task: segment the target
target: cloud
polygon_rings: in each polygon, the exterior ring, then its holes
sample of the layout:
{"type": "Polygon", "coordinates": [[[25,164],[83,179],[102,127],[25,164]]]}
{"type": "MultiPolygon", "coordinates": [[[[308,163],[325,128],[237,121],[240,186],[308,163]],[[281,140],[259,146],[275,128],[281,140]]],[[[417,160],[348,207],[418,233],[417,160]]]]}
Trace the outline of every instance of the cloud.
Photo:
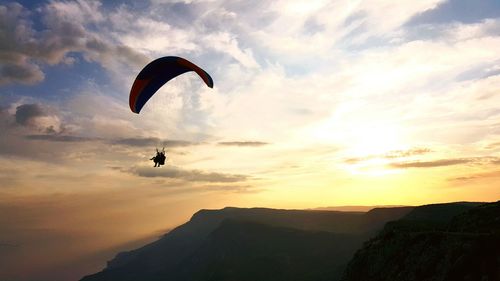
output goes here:
{"type": "Polygon", "coordinates": [[[484,157],[456,158],[454,159],[442,159],[430,161],[419,161],[409,162],[391,163],[390,166],[394,168],[428,168],[448,166],[464,164],[473,164],[477,165],[482,164],[496,164],[500,163],[500,159],[497,157],[486,156],[484,157]]]}
{"type": "Polygon", "coordinates": [[[38,9],[29,11],[20,4],[12,3],[0,6],[0,85],[15,83],[33,84],[41,81],[45,78],[40,66],[46,64],[52,65],[64,63],[70,63],[75,60],[70,57],[71,52],[82,52],[86,60],[100,63],[104,68],[109,69],[122,65],[144,65],[148,60],[146,56],[133,50],[129,47],[115,43],[91,30],[86,26],[104,23],[105,18],[100,9],[102,5],[97,1],[84,1],[64,2],[52,1],[38,9]],[[39,19],[35,25],[35,17],[39,19]]]}
{"type": "Polygon", "coordinates": [[[378,158],[389,159],[400,158],[404,158],[425,154],[431,152],[432,152],[432,150],[428,148],[411,148],[413,149],[403,150],[396,150],[390,151],[384,154],[370,155],[363,157],[355,157],[344,160],[345,163],[350,164],[355,164],[360,162],[378,158]]]}
{"type": "Polygon", "coordinates": [[[32,33],[31,23],[26,19],[29,14],[20,4],[15,3],[11,3],[5,6],[0,4],[0,85],[14,82],[28,84],[32,84],[40,81],[44,79],[44,75],[38,65],[32,63],[29,57],[22,53],[26,46],[30,44],[30,36],[32,33]]]}
{"type": "Polygon", "coordinates": [[[227,142],[218,142],[219,145],[226,146],[234,146],[251,147],[255,147],[262,146],[270,144],[266,142],[254,141],[229,141],[227,142]]]}
{"type": "Polygon", "coordinates": [[[113,141],[112,143],[114,144],[130,146],[137,147],[149,147],[153,146],[176,147],[183,147],[190,146],[198,144],[189,141],[181,140],[170,140],[151,137],[146,137],[142,138],[138,137],[136,138],[125,138],[113,141]]]}
{"type": "Polygon", "coordinates": [[[500,148],[500,142],[492,142],[485,146],[485,149],[490,150],[494,150],[500,148]]]}
{"type": "Polygon", "coordinates": [[[447,166],[462,164],[464,164],[472,162],[472,160],[470,159],[440,159],[442,160],[428,161],[404,162],[400,163],[391,163],[390,166],[394,168],[429,168],[447,166]]]}
{"type": "Polygon", "coordinates": [[[238,42],[234,35],[224,32],[208,37],[206,40],[207,45],[210,46],[216,50],[226,53],[245,67],[250,68],[258,68],[259,64],[255,60],[252,53],[252,50],[249,48],[243,50],[238,46],[238,42]]]}
{"type": "Polygon", "coordinates": [[[261,188],[256,188],[255,186],[251,185],[229,185],[225,184],[223,185],[213,185],[205,186],[204,189],[208,191],[222,191],[226,192],[226,191],[243,194],[247,194],[258,193],[264,190],[261,188]]]}
{"type": "Polygon", "coordinates": [[[82,142],[95,140],[95,139],[83,137],[67,135],[47,134],[43,135],[29,135],[25,136],[26,139],[31,140],[45,141],[60,142],[82,142]]]}
{"type": "Polygon", "coordinates": [[[475,180],[485,179],[492,178],[500,177],[500,171],[492,171],[490,172],[476,173],[468,175],[457,177],[451,178],[448,180],[452,181],[456,181],[463,182],[475,180]]]}
{"type": "MultiPolygon", "coordinates": [[[[83,159],[89,160],[88,156],[92,155],[95,159],[98,155],[112,161],[106,153],[107,149],[104,145],[105,137],[93,136],[80,127],[81,118],[73,118],[76,116],[68,116],[61,112],[60,108],[42,103],[14,103],[5,108],[0,108],[0,130],[3,134],[0,138],[0,160],[2,156],[9,157],[21,158],[48,163],[62,163],[76,159],[82,160],[83,159]],[[71,143],[81,143],[81,145],[75,146],[71,143]]],[[[120,155],[122,159],[127,157],[124,155],[120,155]]]]}
{"type": "Polygon", "coordinates": [[[12,63],[8,64],[6,63],[0,67],[0,85],[11,83],[34,84],[43,80],[45,76],[41,70],[38,65],[32,64],[23,59],[17,62],[17,64],[12,63]]]}
{"type": "Polygon", "coordinates": [[[179,168],[171,167],[154,168],[150,167],[134,167],[128,170],[123,170],[141,177],[145,177],[152,178],[157,177],[166,178],[177,179],[190,182],[210,182],[219,183],[242,182],[247,181],[250,177],[246,175],[236,174],[219,173],[215,172],[209,172],[198,170],[184,170],[179,168]]]}
{"type": "Polygon", "coordinates": [[[392,158],[402,158],[412,156],[425,154],[431,152],[432,152],[432,150],[428,148],[412,148],[414,149],[404,150],[397,150],[391,151],[385,154],[384,157],[387,158],[391,159],[392,158]]]}
{"type": "Polygon", "coordinates": [[[23,104],[16,107],[15,118],[16,124],[27,127],[29,127],[48,133],[60,133],[63,129],[62,123],[59,117],[48,107],[41,104],[23,104]]]}
{"type": "Polygon", "coordinates": [[[45,108],[38,104],[25,104],[21,105],[16,108],[15,119],[17,123],[24,126],[31,125],[37,117],[46,116],[47,114],[45,108]]]}

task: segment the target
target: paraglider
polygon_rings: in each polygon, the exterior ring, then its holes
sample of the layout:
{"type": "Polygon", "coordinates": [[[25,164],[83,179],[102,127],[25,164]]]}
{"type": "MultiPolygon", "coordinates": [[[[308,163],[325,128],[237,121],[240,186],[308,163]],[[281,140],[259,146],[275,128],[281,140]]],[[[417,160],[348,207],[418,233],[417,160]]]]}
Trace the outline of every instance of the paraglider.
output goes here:
{"type": "MultiPolygon", "coordinates": [[[[213,81],[210,75],[205,71],[196,65],[186,59],[174,56],[166,56],[155,60],[146,65],[139,73],[134,81],[130,91],[129,104],[131,111],[138,114],[150,98],[165,84],[172,79],[184,73],[192,71],[196,72],[209,88],[213,88],[213,81]]],[[[150,159],[155,163],[154,167],[159,167],[165,164],[166,157],[164,147],[161,152],[156,149],[157,154],[150,159]]]]}
{"type": "Polygon", "coordinates": [[[157,154],[149,160],[153,160],[154,164],[155,163],[154,167],[160,167],[160,166],[165,164],[166,157],[164,148],[163,147],[162,152],[159,152],[157,148],[156,150],[157,154]]]}
{"type": "Polygon", "coordinates": [[[213,81],[209,74],[198,66],[187,60],[176,56],[168,56],[159,58],[151,62],[142,69],[135,80],[130,91],[129,104],[131,111],[138,114],[149,99],[166,83],[172,79],[184,73],[191,71],[196,72],[209,88],[213,88],[213,81]]]}

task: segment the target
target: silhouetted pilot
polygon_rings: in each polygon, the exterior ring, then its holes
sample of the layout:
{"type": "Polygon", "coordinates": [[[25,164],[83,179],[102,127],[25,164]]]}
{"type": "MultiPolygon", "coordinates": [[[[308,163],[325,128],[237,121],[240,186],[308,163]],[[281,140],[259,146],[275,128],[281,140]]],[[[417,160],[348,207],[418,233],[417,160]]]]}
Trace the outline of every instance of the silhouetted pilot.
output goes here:
{"type": "Polygon", "coordinates": [[[149,160],[153,160],[155,164],[154,167],[160,167],[160,153],[161,152],[157,151],[157,154],[149,160]]]}
{"type": "Polygon", "coordinates": [[[160,153],[157,149],[157,153],[156,156],[153,157],[149,160],[153,160],[155,164],[154,167],[160,167],[160,166],[165,164],[166,157],[165,154],[164,150],[161,152],[160,153]]]}

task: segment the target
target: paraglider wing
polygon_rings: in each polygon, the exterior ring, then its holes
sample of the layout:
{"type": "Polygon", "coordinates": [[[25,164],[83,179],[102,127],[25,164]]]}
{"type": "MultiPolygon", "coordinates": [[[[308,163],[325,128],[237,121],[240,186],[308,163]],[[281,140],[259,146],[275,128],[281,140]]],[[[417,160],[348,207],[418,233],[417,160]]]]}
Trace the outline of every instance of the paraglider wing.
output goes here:
{"type": "Polygon", "coordinates": [[[155,93],[161,87],[170,80],[181,74],[191,71],[196,72],[203,80],[209,88],[213,88],[213,81],[209,74],[198,66],[183,58],[172,56],[167,56],[155,60],[144,67],[138,75],[131,88],[129,100],[130,109],[135,113],[139,113],[142,108],[146,103],[155,93]]]}

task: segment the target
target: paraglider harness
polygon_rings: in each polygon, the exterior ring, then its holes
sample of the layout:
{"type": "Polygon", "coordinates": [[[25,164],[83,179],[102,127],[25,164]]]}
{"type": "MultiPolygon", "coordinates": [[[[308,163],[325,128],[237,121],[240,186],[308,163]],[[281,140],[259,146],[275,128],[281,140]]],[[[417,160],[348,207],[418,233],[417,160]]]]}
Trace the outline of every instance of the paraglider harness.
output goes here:
{"type": "Polygon", "coordinates": [[[166,157],[164,147],[160,153],[156,147],[156,150],[157,154],[149,160],[154,160],[152,161],[156,164],[155,165],[154,167],[160,167],[160,166],[165,164],[166,157]]]}

